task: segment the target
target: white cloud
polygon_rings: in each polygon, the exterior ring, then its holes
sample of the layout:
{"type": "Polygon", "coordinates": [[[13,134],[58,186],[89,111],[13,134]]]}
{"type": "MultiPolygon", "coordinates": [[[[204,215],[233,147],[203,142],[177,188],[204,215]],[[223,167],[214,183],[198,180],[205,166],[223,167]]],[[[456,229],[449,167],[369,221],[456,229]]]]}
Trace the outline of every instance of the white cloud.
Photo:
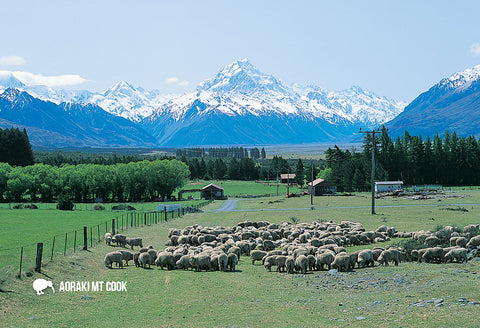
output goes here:
{"type": "Polygon", "coordinates": [[[3,56],[5,57],[0,57],[0,66],[21,66],[25,64],[26,64],[26,60],[23,58],[19,56],[3,56]]]}
{"type": "Polygon", "coordinates": [[[61,75],[53,76],[48,76],[21,71],[2,71],[3,74],[9,73],[13,74],[13,76],[22,82],[27,85],[44,85],[50,87],[58,87],[78,85],[89,81],[78,75],[70,74],[61,75]]]}
{"type": "Polygon", "coordinates": [[[179,78],[177,77],[171,77],[165,80],[166,85],[167,84],[175,84],[179,82],[179,78]]]}
{"type": "Polygon", "coordinates": [[[167,84],[175,84],[179,86],[186,86],[190,84],[190,82],[185,80],[181,80],[177,77],[171,77],[165,80],[166,85],[167,84]]]}
{"type": "Polygon", "coordinates": [[[476,56],[480,56],[480,43],[475,43],[470,46],[470,53],[476,56]]]}

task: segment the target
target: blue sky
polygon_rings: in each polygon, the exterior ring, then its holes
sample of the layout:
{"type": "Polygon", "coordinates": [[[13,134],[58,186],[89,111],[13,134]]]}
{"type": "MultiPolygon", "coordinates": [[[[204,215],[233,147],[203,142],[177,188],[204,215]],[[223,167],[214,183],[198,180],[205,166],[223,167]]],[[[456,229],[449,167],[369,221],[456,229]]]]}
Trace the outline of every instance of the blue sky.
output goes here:
{"type": "Polygon", "coordinates": [[[238,59],[247,58],[261,71],[275,76],[288,83],[313,84],[329,90],[342,90],[354,85],[397,100],[410,101],[444,77],[458,71],[480,64],[480,1],[280,1],[245,0],[241,1],[181,1],[121,1],[8,1],[0,0],[1,20],[0,70],[22,72],[24,78],[32,83],[49,83],[56,86],[102,91],[119,81],[126,81],[134,85],[167,93],[180,93],[192,91],[202,80],[212,77],[224,66],[238,59]]]}

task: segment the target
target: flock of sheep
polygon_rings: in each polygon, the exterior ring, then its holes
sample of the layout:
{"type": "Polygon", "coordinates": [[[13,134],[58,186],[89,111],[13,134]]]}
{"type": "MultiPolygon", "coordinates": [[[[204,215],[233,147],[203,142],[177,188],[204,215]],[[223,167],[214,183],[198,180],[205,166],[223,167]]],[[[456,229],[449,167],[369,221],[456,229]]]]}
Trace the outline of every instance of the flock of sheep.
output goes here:
{"type": "Polygon", "coordinates": [[[106,267],[111,268],[114,262],[122,269],[124,260],[126,265],[133,259],[135,266],[145,268],[154,265],[170,270],[179,269],[234,271],[241,256],[250,257],[252,265],[259,260],[269,272],[274,265],[278,272],[297,273],[305,273],[309,270],[326,270],[351,271],[356,267],[361,268],[377,264],[387,266],[390,262],[396,265],[403,261],[414,261],[431,263],[456,262],[463,263],[476,256],[480,256],[480,225],[469,225],[462,229],[450,225],[439,231],[397,232],[395,228],[382,225],[374,231],[366,231],[362,224],[343,220],[340,224],[331,221],[294,224],[288,221],[277,224],[262,221],[243,221],[235,227],[204,227],[197,225],[189,226],[182,229],[170,229],[165,249],[157,251],[151,246],[143,247],[142,238],[129,238],[121,234],[113,236],[109,233],[105,233],[105,241],[108,245],[140,247],[139,251],[133,252],[124,249],[106,254],[104,262],[106,267]],[[391,245],[384,248],[378,247],[347,253],[345,247],[372,244],[391,240],[391,238],[409,238],[416,243],[417,249],[407,249],[391,245]]]}

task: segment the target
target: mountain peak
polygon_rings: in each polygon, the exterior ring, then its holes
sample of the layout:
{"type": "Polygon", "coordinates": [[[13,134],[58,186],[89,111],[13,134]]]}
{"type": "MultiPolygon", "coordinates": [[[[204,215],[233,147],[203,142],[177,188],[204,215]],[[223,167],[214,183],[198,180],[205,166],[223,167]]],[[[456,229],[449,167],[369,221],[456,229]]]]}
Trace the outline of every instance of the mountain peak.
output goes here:
{"type": "Polygon", "coordinates": [[[480,65],[477,65],[472,68],[468,68],[462,71],[457,72],[453,74],[447,78],[442,79],[439,83],[439,85],[450,89],[454,89],[462,87],[468,87],[471,83],[480,79],[480,65]]]}
{"type": "Polygon", "coordinates": [[[206,80],[199,85],[197,89],[200,91],[232,92],[250,95],[262,92],[289,92],[288,87],[283,85],[281,81],[277,80],[274,76],[262,73],[247,59],[237,60],[223,68],[214,78],[206,80]]]}
{"type": "Polygon", "coordinates": [[[0,89],[15,88],[24,88],[25,84],[15,77],[13,73],[8,71],[0,71],[0,89]]]}

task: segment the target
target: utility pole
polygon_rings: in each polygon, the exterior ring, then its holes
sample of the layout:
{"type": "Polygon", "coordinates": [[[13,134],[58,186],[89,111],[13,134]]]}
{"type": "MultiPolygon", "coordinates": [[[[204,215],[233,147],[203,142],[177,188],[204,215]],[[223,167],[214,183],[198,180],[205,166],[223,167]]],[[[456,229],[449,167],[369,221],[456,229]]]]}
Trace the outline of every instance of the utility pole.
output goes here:
{"type": "Polygon", "coordinates": [[[289,194],[289,167],[287,170],[287,198],[289,194]]]}
{"type": "Polygon", "coordinates": [[[276,185],[277,193],[277,197],[278,195],[278,185],[279,181],[278,176],[278,168],[277,170],[276,185]]]}
{"type": "Polygon", "coordinates": [[[375,181],[374,183],[375,177],[375,133],[380,133],[380,132],[377,128],[377,130],[373,129],[372,131],[362,131],[360,127],[360,133],[366,133],[368,137],[368,133],[372,133],[372,159],[371,180],[371,190],[372,196],[371,214],[373,215],[377,214],[375,212],[375,181]]]}
{"type": "Polygon", "coordinates": [[[313,178],[314,180],[313,171],[314,171],[313,168],[314,168],[313,165],[313,159],[311,162],[311,187],[310,191],[311,197],[311,205],[313,205],[313,197],[315,190],[314,192],[313,178]]]}

